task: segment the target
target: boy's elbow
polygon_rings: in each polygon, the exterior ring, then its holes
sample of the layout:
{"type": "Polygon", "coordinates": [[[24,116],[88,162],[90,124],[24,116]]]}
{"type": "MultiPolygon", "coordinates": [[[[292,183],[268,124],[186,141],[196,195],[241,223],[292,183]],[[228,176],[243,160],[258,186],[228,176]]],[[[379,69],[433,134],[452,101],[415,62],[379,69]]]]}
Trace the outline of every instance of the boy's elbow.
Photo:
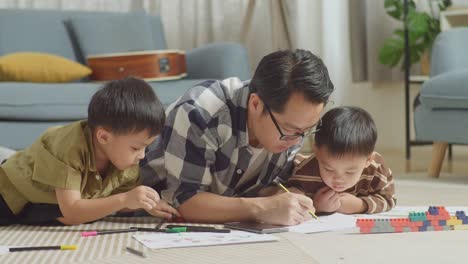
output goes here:
{"type": "Polygon", "coordinates": [[[63,216],[57,219],[58,221],[65,225],[75,225],[84,224],[85,222],[75,218],[72,218],[63,216]]]}
{"type": "Polygon", "coordinates": [[[66,225],[76,225],[83,224],[84,222],[82,219],[74,206],[69,206],[71,207],[60,207],[60,210],[62,214],[62,217],[58,218],[59,221],[66,225]]]}

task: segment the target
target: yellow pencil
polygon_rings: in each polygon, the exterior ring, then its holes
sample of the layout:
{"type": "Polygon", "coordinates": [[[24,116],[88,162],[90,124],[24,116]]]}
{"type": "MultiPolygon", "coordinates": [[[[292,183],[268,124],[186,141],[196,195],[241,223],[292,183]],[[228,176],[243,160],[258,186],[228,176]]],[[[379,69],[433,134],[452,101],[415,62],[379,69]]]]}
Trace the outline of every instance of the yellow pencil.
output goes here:
{"type": "MultiPolygon", "coordinates": [[[[277,185],[281,187],[285,192],[289,193],[290,191],[282,184],[278,182],[277,181],[277,185]]],[[[307,211],[316,219],[319,220],[319,218],[310,210],[307,211]]]]}

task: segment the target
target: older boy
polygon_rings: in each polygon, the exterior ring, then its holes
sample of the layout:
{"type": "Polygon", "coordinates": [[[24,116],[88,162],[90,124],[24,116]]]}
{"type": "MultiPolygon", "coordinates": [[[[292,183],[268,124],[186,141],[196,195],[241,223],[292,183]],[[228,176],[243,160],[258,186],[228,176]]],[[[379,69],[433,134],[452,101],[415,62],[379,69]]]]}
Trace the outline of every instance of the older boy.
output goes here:
{"type": "Polygon", "coordinates": [[[123,80],[108,83],[93,96],[88,109],[88,119],[60,127],[55,127],[48,130],[32,145],[24,150],[18,152],[0,166],[0,226],[16,223],[29,224],[78,224],[97,220],[118,211],[126,209],[144,209],[149,213],[156,216],[169,217],[178,212],[160,199],[158,193],[151,188],[140,185],[138,163],[145,155],[145,147],[155,140],[164,125],[165,117],[163,106],[149,85],[141,79],[128,78],[123,80]]]}

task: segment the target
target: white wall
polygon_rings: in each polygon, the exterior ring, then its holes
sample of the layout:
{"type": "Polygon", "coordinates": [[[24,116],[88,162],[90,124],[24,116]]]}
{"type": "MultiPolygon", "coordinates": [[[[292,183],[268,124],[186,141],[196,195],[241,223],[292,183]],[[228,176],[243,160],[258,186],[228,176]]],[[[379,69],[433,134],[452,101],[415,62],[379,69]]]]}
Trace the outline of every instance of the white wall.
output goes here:
{"type": "MultiPolygon", "coordinates": [[[[405,144],[405,115],[404,92],[404,82],[372,83],[367,82],[363,83],[355,83],[350,87],[343,100],[343,105],[352,105],[359,106],[369,111],[373,117],[378,129],[378,137],[377,148],[381,149],[404,150],[405,144]]],[[[412,109],[413,99],[419,91],[420,85],[414,84],[410,86],[410,111],[412,115],[412,109]]],[[[411,120],[410,124],[412,137],[414,137],[413,121],[411,120]]]]}
{"type": "MultiPolygon", "coordinates": [[[[344,88],[343,97],[340,105],[349,105],[362,107],[370,113],[374,119],[378,130],[378,139],[376,148],[380,151],[385,150],[398,151],[403,153],[405,149],[405,116],[404,93],[404,87],[403,82],[398,82],[376,83],[365,82],[361,83],[354,83],[349,87],[344,88]]],[[[410,103],[411,110],[413,101],[420,88],[420,85],[413,85],[409,87],[411,94],[410,103]]],[[[309,147],[310,143],[306,142],[303,151],[306,152],[310,151],[309,147]]],[[[414,138],[414,130],[411,120],[411,133],[414,138]]]]}

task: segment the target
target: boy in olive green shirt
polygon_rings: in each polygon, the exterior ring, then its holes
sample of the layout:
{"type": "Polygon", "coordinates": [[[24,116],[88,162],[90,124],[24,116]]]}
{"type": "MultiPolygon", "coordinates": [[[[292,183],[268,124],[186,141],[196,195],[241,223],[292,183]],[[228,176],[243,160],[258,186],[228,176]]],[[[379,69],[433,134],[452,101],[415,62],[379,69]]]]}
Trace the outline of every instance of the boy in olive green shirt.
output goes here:
{"type": "Polygon", "coordinates": [[[94,221],[119,211],[142,209],[155,216],[169,218],[173,215],[179,215],[177,211],[162,200],[154,189],[140,185],[138,162],[145,156],[145,149],[160,133],[164,125],[165,117],[163,106],[149,85],[141,79],[128,78],[123,80],[110,82],[97,92],[92,98],[88,108],[88,119],[60,127],[50,128],[32,145],[9,158],[0,167],[0,225],[16,224],[79,224],[94,221]]]}

